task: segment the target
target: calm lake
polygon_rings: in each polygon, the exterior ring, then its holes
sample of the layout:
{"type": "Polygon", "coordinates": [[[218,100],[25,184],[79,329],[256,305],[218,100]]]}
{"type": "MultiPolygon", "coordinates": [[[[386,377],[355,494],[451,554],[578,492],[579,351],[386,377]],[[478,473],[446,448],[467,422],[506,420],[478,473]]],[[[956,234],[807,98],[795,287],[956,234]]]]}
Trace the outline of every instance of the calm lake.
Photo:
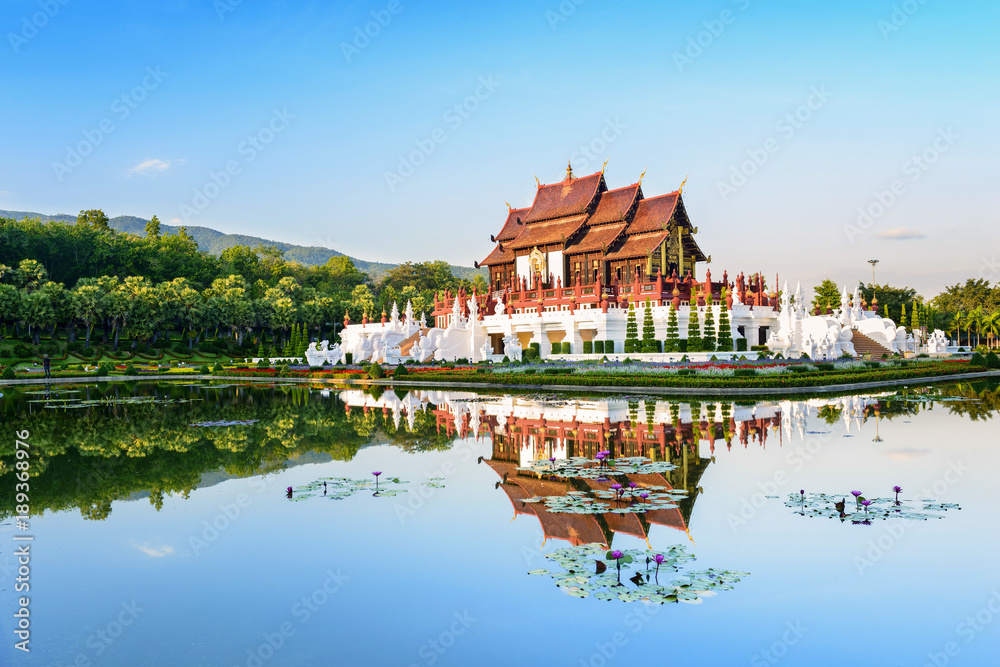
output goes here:
{"type": "Polygon", "coordinates": [[[4,601],[3,665],[205,665],[261,667],[267,665],[996,665],[1000,646],[999,449],[995,419],[1000,403],[997,383],[941,384],[836,398],[681,401],[639,396],[606,397],[406,390],[340,391],[302,385],[165,382],[1,388],[0,583],[4,601]],[[30,433],[30,528],[17,527],[15,432],[30,433]],[[19,596],[30,595],[30,653],[15,649],[19,596]],[[30,543],[30,592],[18,592],[18,548],[30,543]]]}

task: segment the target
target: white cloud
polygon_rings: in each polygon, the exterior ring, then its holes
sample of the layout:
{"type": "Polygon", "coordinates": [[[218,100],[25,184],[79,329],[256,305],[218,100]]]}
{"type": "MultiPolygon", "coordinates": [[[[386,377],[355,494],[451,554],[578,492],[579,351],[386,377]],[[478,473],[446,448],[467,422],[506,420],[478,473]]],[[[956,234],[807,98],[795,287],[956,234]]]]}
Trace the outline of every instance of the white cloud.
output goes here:
{"type": "Polygon", "coordinates": [[[183,163],[184,159],[178,160],[169,160],[149,159],[129,169],[128,173],[129,177],[135,174],[150,176],[162,173],[170,169],[172,165],[183,163]]]}
{"type": "Polygon", "coordinates": [[[184,223],[183,219],[179,218],[173,218],[168,221],[170,225],[180,226],[184,224],[184,223]]]}
{"type": "Polygon", "coordinates": [[[909,240],[926,238],[926,235],[917,231],[904,228],[892,228],[878,233],[877,235],[879,238],[891,240],[909,240]]]}
{"type": "Polygon", "coordinates": [[[163,557],[168,555],[172,555],[175,553],[173,547],[168,545],[154,546],[150,541],[142,544],[137,544],[133,542],[132,545],[135,548],[152,557],[163,557]]]}

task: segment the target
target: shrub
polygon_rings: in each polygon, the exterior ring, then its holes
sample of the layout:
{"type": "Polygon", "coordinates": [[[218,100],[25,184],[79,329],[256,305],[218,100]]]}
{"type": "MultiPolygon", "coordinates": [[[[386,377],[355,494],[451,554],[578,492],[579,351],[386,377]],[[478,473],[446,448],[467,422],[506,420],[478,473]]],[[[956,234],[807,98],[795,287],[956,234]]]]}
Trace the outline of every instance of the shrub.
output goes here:
{"type": "Polygon", "coordinates": [[[96,373],[96,377],[102,377],[107,376],[109,373],[107,365],[102,364],[97,367],[96,373]]]}
{"type": "Polygon", "coordinates": [[[605,350],[605,342],[601,340],[594,340],[593,343],[593,353],[598,354],[604,354],[605,350]]]}
{"type": "Polygon", "coordinates": [[[394,378],[398,378],[405,377],[409,375],[409,370],[400,362],[395,369],[392,374],[394,378]]]}
{"type": "Polygon", "coordinates": [[[741,338],[736,340],[736,350],[739,352],[743,352],[747,351],[747,338],[741,338]]]}
{"type": "Polygon", "coordinates": [[[583,341],[583,354],[590,354],[594,353],[594,341],[583,341]]]}
{"type": "Polygon", "coordinates": [[[4,370],[2,374],[0,374],[0,378],[7,380],[15,379],[15,371],[11,366],[7,366],[4,370]]]}
{"type": "Polygon", "coordinates": [[[606,340],[604,343],[604,353],[611,354],[615,353],[615,342],[612,340],[606,340]]]}
{"type": "Polygon", "coordinates": [[[552,342],[551,345],[551,354],[562,354],[562,342],[552,342]]]}
{"type": "Polygon", "coordinates": [[[353,363],[353,353],[349,352],[346,352],[344,356],[344,360],[347,365],[349,365],[353,363]]]}
{"type": "Polygon", "coordinates": [[[201,374],[209,374],[210,370],[208,366],[203,364],[203,365],[199,367],[198,372],[201,374]]]}
{"type": "Polygon", "coordinates": [[[755,377],[758,373],[756,369],[750,368],[738,368],[734,370],[734,377],[755,377]]]}
{"type": "Polygon", "coordinates": [[[212,369],[215,372],[220,372],[224,371],[224,368],[221,362],[217,361],[214,365],[212,369]]]}
{"type": "Polygon", "coordinates": [[[977,351],[970,360],[969,365],[976,367],[986,367],[986,359],[981,353],[977,351]]]}
{"type": "Polygon", "coordinates": [[[138,374],[133,364],[129,363],[124,369],[123,374],[127,376],[132,376],[138,374]]]}
{"type": "Polygon", "coordinates": [[[259,360],[256,366],[256,367],[261,369],[265,368],[269,368],[270,366],[269,360],[265,357],[259,360]]]}
{"type": "Polygon", "coordinates": [[[384,371],[378,363],[374,363],[365,370],[370,379],[382,379],[384,376],[384,371]]]}
{"type": "Polygon", "coordinates": [[[688,339],[677,339],[677,352],[684,353],[688,351],[688,339]]]}
{"type": "Polygon", "coordinates": [[[986,368],[991,369],[1000,369],[1000,357],[994,352],[990,352],[986,355],[985,362],[986,368]]]}
{"type": "Polygon", "coordinates": [[[16,358],[27,358],[33,356],[32,349],[26,345],[19,343],[13,346],[13,353],[16,358]]]}
{"type": "Polygon", "coordinates": [[[78,341],[73,341],[75,342],[68,343],[66,349],[71,352],[76,352],[82,348],[82,344],[78,341]]]}
{"type": "Polygon", "coordinates": [[[835,367],[833,363],[825,362],[818,362],[813,365],[819,370],[822,371],[832,371],[835,367]]]}

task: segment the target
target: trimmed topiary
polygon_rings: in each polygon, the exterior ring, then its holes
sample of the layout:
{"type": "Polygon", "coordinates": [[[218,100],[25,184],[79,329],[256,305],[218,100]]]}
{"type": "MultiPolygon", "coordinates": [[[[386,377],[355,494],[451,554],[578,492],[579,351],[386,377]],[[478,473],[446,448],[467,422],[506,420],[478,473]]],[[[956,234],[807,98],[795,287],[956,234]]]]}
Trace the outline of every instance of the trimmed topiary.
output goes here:
{"type": "Polygon", "coordinates": [[[378,363],[374,363],[366,369],[366,373],[367,373],[370,379],[382,379],[385,374],[383,369],[378,363]]]}
{"type": "Polygon", "coordinates": [[[209,374],[210,370],[208,366],[203,364],[197,371],[201,374],[209,374]]]}
{"type": "Polygon", "coordinates": [[[12,366],[7,366],[4,370],[2,374],[0,374],[0,378],[7,380],[11,380],[15,379],[16,375],[14,370],[12,366]]]}
{"type": "Polygon", "coordinates": [[[990,352],[985,359],[985,364],[986,368],[991,369],[1000,369],[1000,357],[994,352],[990,352]]]}
{"type": "Polygon", "coordinates": [[[220,361],[217,361],[212,368],[213,372],[220,372],[224,371],[224,367],[220,361]]]}
{"type": "Polygon", "coordinates": [[[594,341],[583,341],[583,354],[592,354],[594,351],[594,341]]]}
{"type": "Polygon", "coordinates": [[[602,340],[594,340],[593,343],[593,354],[604,354],[605,350],[605,342],[602,340]]]}
{"type": "Polygon", "coordinates": [[[400,378],[409,375],[408,369],[401,363],[399,363],[393,373],[393,378],[400,378]]]}

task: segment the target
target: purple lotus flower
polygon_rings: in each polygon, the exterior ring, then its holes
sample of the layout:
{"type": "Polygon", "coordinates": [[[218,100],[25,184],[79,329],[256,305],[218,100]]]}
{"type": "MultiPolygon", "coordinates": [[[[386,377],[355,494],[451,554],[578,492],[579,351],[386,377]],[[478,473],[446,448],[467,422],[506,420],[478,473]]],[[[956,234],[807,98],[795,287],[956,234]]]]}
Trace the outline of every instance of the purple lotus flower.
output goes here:
{"type": "Polygon", "coordinates": [[[553,462],[557,459],[554,457],[549,457],[548,461],[553,462]]]}
{"type": "Polygon", "coordinates": [[[662,554],[656,554],[653,559],[656,564],[656,569],[654,575],[655,580],[658,586],[658,570],[660,565],[664,562],[665,558],[662,554]]]}
{"type": "Polygon", "coordinates": [[[805,492],[804,490],[800,490],[800,495],[804,496],[805,492]]]}
{"type": "Polygon", "coordinates": [[[637,486],[637,484],[633,482],[630,482],[629,485],[630,488],[636,488],[637,486]]]}
{"type": "Polygon", "coordinates": [[[645,493],[641,493],[640,496],[644,501],[649,498],[649,494],[644,492],[645,493]]]}
{"type": "Polygon", "coordinates": [[[895,505],[898,505],[897,506],[901,504],[898,498],[899,493],[902,491],[902,487],[901,487],[897,485],[893,487],[893,491],[895,492],[895,505]]]}
{"type": "Polygon", "coordinates": [[[869,500],[863,500],[862,502],[861,500],[861,505],[865,507],[864,508],[866,512],[868,511],[868,507],[872,504],[873,501],[869,500]]]}
{"type": "Polygon", "coordinates": [[[378,485],[379,477],[382,473],[382,471],[374,471],[371,473],[375,476],[376,484],[376,493],[378,493],[379,483],[378,485]]]}
{"type": "Polygon", "coordinates": [[[293,494],[293,487],[289,486],[288,486],[286,490],[286,497],[291,498],[292,498],[293,494]]]}
{"type": "Polygon", "coordinates": [[[852,489],[851,494],[857,498],[857,497],[861,496],[862,492],[861,491],[853,490],[852,489]]]}
{"type": "Polygon", "coordinates": [[[659,565],[663,563],[666,557],[661,554],[656,554],[654,557],[654,561],[659,565]]]}
{"type": "Polygon", "coordinates": [[[383,473],[380,471],[373,471],[372,474],[377,477],[381,475],[383,473]]]}
{"type": "Polygon", "coordinates": [[[611,552],[611,558],[615,560],[617,560],[621,559],[624,555],[622,551],[618,550],[615,550],[611,552]]]}

